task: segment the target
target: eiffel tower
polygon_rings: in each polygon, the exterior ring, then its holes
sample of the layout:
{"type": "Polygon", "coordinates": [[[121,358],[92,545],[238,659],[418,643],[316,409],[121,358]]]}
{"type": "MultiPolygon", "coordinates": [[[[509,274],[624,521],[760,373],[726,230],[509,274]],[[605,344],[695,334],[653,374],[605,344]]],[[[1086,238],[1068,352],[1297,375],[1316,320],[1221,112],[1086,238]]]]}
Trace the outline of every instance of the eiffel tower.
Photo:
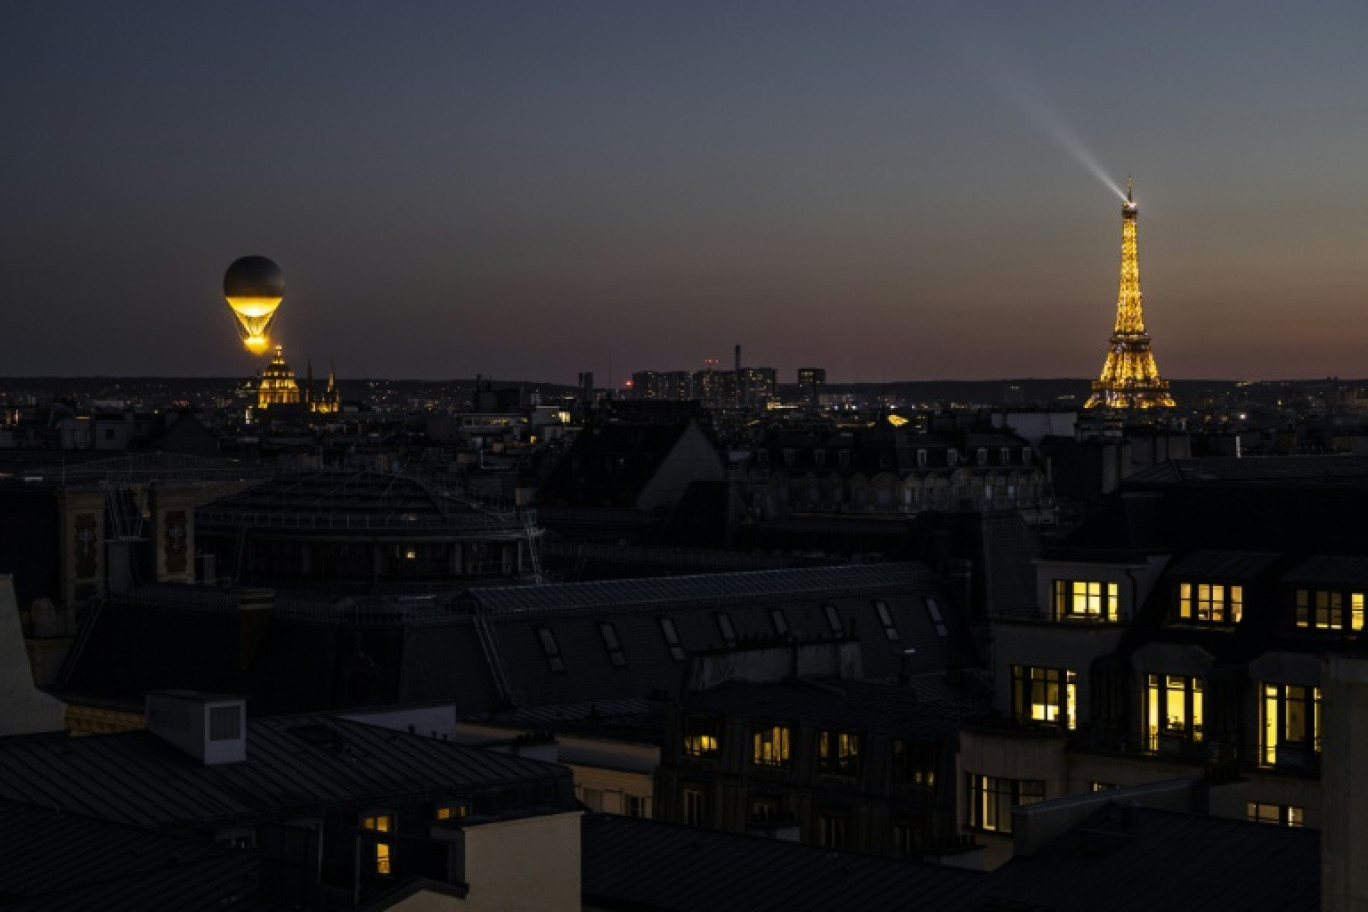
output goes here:
{"type": "Polygon", "coordinates": [[[1115,327],[1111,337],[1107,357],[1099,379],[1091,384],[1092,392],[1085,404],[1086,409],[1100,408],[1116,410],[1172,408],[1175,404],[1170,394],[1168,382],[1160,377],[1151,349],[1149,336],[1145,329],[1137,254],[1137,208],[1133,200],[1133,187],[1128,178],[1127,195],[1122,207],[1122,237],[1120,283],[1115,327]]]}

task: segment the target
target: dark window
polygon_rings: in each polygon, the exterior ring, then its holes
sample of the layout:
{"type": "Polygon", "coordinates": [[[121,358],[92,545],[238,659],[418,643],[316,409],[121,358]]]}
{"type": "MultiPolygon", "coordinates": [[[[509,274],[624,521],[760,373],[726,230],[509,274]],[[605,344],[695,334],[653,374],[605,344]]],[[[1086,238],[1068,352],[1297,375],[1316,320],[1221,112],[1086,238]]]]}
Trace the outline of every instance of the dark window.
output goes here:
{"type": "Polygon", "coordinates": [[[924,600],[928,614],[935,628],[936,632],[939,637],[948,637],[948,629],[944,623],[944,619],[937,602],[933,597],[927,596],[924,600]]]}
{"type": "Polygon", "coordinates": [[[873,604],[879,619],[887,638],[891,642],[899,642],[899,634],[890,611],[886,602],[882,600],[875,600],[873,604]]]}
{"type": "Polygon", "coordinates": [[[736,634],[731,619],[727,613],[717,613],[716,618],[717,624],[726,646],[734,646],[736,642],[736,634]]]}
{"type": "Polygon", "coordinates": [[[676,661],[684,661],[686,657],[679,638],[673,618],[661,617],[659,621],[663,635],[672,658],[676,661]]]}
{"type": "Polygon", "coordinates": [[[789,628],[787,620],[782,608],[772,608],[770,613],[776,632],[780,636],[786,636],[789,632],[789,628]]]}
{"type": "Polygon", "coordinates": [[[627,666],[627,661],[624,654],[614,626],[611,622],[600,622],[599,627],[604,643],[609,655],[611,664],[616,668],[623,668],[627,666]]]}
{"type": "Polygon", "coordinates": [[[837,812],[817,814],[817,844],[825,848],[834,849],[844,849],[846,842],[846,822],[844,814],[837,812]]]}
{"type": "Polygon", "coordinates": [[[683,788],[682,797],[684,824],[694,826],[701,826],[704,820],[705,808],[705,795],[701,788],[683,788]]]}
{"type": "Polygon", "coordinates": [[[536,629],[543,653],[547,660],[551,671],[558,673],[564,673],[566,669],[553,631],[547,627],[537,627],[536,629]]]}
{"type": "Polygon", "coordinates": [[[844,625],[839,611],[835,605],[830,603],[823,604],[823,610],[831,631],[838,635],[844,634],[844,625]]]}

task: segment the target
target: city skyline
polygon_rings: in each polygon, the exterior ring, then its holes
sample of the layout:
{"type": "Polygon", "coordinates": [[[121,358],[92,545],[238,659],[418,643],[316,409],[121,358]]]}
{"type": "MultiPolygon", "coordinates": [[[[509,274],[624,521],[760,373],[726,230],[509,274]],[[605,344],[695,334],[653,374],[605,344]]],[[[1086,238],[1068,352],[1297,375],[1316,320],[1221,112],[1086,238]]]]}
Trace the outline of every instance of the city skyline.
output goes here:
{"type": "Polygon", "coordinates": [[[223,271],[240,255],[263,254],[281,264],[287,289],[273,335],[298,369],[308,356],[349,376],[433,379],[484,375],[571,384],[580,370],[616,386],[636,370],[697,370],[710,358],[728,369],[737,343],[748,366],[773,366],[787,383],[801,366],[823,366],[832,382],[1097,376],[1115,316],[1120,225],[1114,187],[1134,173],[1147,325],[1165,377],[1269,379],[1364,375],[1360,310],[1368,294],[1359,220],[1368,192],[1356,169],[1368,140],[1367,65],[1356,44],[1368,25],[1368,9],[1356,4],[1094,4],[1064,12],[1012,4],[696,4],[679,9],[622,3],[475,5],[252,4],[193,9],[170,3],[52,3],[12,10],[0,39],[6,123],[0,262],[12,302],[0,351],[7,375],[245,376],[267,362],[244,354],[222,295],[223,271]]]}

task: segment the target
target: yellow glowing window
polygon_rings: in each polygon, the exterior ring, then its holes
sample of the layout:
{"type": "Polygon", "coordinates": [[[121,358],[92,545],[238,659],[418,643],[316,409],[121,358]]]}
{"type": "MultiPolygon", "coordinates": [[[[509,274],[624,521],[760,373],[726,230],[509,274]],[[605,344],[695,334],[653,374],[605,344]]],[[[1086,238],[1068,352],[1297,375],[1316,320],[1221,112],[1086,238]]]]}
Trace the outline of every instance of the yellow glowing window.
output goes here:
{"type": "Polygon", "coordinates": [[[1304,809],[1298,806],[1251,802],[1247,802],[1247,819],[1251,822],[1262,823],[1292,827],[1300,827],[1304,825],[1304,809]]]}
{"type": "Polygon", "coordinates": [[[1262,739],[1260,759],[1264,766],[1304,766],[1309,754],[1319,753],[1321,748],[1321,692],[1320,687],[1283,684],[1264,684],[1262,707],[1262,739]]]}
{"type": "Polygon", "coordinates": [[[1054,605],[1056,618],[1079,618],[1108,621],[1118,620],[1119,585],[1113,582],[1072,580],[1054,580],[1054,605]]]}
{"type": "MultiPolygon", "coordinates": [[[[362,828],[380,833],[388,833],[392,831],[393,825],[393,816],[385,813],[361,817],[361,824],[362,828]]],[[[374,861],[376,873],[386,875],[391,873],[390,845],[383,841],[377,841],[375,845],[374,861]]]]}
{"type": "Polygon", "coordinates": [[[720,722],[716,718],[705,716],[687,716],[684,721],[684,734],[683,741],[684,753],[689,756],[700,757],[715,757],[719,749],[720,722]]]}
{"type": "Polygon", "coordinates": [[[1011,810],[1013,806],[1033,804],[1045,800],[1044,780],[1015,780],[971,774],[967,775],[968,809],[967,825],[974,829],[1003,833],[1012,833],[1011,810]]]}
{"type": "Polygon", "coordinates": [[[1179,616],[1183,621],[1218,624],[1235,624],[1241,620],[1243,605],[1243,586],[1184,582],[1179,585],[1179,616]]]}
{"type": "Polygon", "coordinates": [[[761,728],[753,733],[753,749],[752,760],[753,764],[762,766],[787,767],[790,762],[790,730],[785,726],[774,725],[761,728]]]}
{"type": "Polygon", "coordinates": [[[859,736],[851,733],[830,731],[820,731],[818,739],[819,752],[818,767],[820,772],[832,774],[854,775],[858,772],[859,750],[859,736]]]}
{"type": "Polygon", "coordinates": [[[1192,742],[1203,741],[1203,680],[1197,677],[1149,674],[1147,678],[1146,695],[1146,719],[1150,750],[1158,750],[1163,737],[1192,742]]]}
{"type": "Polygon", "coordinates": [[[1298,628],[1347,632],[1357,632],[1363,630],[1364,616],[1364,594],[1360,592],[1345,592],[1329,590],[1296,589],[1295,594],[1295,623],[1298,628]]]}
{"type": "Polygon", "coordinates": [[[464,803],[458,803],[456,804],[444,805],[437,807],[436,819],[441,820],[459,819],[467,817],[469,812],[469,807],[464,803]]]}
{"type": "Polygon", "coordinates": [[[1044,723],[1072,730],[1076,728],[1077,685],[1075,671],[1066,669],[1013,666],[1013,707],[1015,719],[1023,724],[1044,723]]]}

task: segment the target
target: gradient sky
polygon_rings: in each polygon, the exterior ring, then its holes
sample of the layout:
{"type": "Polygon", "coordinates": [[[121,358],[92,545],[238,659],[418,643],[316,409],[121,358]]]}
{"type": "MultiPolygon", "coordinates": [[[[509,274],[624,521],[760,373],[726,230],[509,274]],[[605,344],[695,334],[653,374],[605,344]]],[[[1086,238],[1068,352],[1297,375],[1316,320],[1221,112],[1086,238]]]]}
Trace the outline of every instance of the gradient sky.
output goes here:
{"type": "Polygon", "coordinates": [[[909,2],[493,0],[489,2],[38,2],[7,4],[0,20],[0,268],[7,298],[0,333],[0,375],[245,375],[260,366],[238,344],[221,291],[222,271],[240,254],[267,254],[283,267],[288,288],[275,333],[296,369],[334,359],[340,375],[430,379],[483,375],[570,383],[581,369],[620,380],[634,370],[698,368],[706,357],[774,367],[791,383],[799,366],[824,366],[834,382],[1097,375],[1114,319],[1120,235],[1119,199],[1087,165],[1088,153],[1114,184],[1135,174],[1142,284],[1155,357],[1166,378],[1368,377],[1368,2],[909,2]]]}

